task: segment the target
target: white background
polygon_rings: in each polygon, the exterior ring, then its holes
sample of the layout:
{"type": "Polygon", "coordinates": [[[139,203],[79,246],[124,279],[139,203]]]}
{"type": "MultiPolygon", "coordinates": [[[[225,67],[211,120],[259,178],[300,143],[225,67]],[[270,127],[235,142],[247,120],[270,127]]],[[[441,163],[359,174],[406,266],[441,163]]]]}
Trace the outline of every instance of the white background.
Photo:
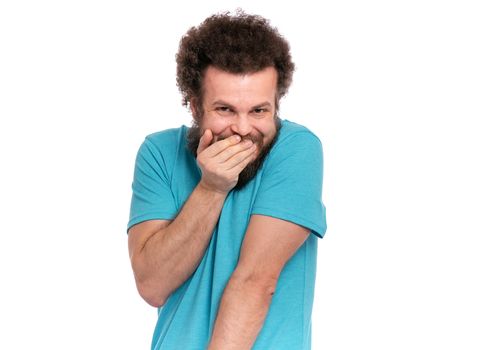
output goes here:
{"type": "Polygon", "coordinates": [[[324,148],[325,171],[324,190],[328,228],[325,238],[319,242],[317,281],[313,318],[313,349],[490,349],[490,184],[490,126],[490,13],[484,1],[351,1],[268,3],[264,1],[176,2],[170,6],[158,1],[3,1],[0,6],[0,152],[1,158],[0,349],[149,349],[157,312],[138,297],[129,263],[126,235],[135,154],[146,134],[190,123],[190,113],[182,107],[175,83],[175,55],[180,37],[210,14],[240,6],[247,12],[264,15],[289,40],[297,69],[291,90],[281,104],[281,117],[306,125],[321,138],[324,148]]]}

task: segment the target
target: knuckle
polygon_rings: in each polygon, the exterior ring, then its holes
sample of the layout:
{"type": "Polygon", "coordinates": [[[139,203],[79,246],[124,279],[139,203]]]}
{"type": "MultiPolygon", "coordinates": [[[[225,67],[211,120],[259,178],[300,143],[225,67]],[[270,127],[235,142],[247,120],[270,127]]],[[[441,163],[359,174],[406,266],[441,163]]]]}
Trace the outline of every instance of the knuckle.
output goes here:
{"type": "Polygon", "coordinates": [[[200,167],[205,168],[206,168],[207,163],[202,159],[199,159],[198,157],[197,161],[200,167]]]}

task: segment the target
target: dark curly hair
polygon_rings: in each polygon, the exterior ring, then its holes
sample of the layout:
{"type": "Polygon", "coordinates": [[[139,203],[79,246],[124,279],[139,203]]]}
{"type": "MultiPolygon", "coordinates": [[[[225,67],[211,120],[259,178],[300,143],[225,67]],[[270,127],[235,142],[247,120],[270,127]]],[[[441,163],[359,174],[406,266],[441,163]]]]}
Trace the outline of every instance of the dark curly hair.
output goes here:
{"type": "Polygon", "coordinates": [[[205,70],[210,65],[230,73],[240,74],[254,73],[270,66],[274,67],[278,74],[275,102],[276,114],[279,106],[279,99],[285,95],[292,81],[292,77],[295,66],[291,58],[289,44],[278,32],[276,28],[271,27],[268,20],[260,16],[246,14],[239,8],[234,16],[230,16],[229,12],[215,14],[207,18],[197,28],[192,26],[181,39],[176,57],[177,67],[177,85],[182,95],[182,105],[187,107],[192,100],[196,100],[197,117],[202,116],[202,82],[205,70]]]}

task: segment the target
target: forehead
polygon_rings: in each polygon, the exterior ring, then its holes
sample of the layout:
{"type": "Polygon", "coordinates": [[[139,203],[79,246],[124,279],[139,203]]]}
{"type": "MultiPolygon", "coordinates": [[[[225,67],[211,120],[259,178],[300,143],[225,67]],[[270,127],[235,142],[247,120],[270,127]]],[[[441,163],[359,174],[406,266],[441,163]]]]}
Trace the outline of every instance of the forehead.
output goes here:
{"type": "Polygon", "coordinates": [[[203,83],[204,91],[204,99],[211,103],[217,100],[223,100],[232,103],[242,103],[246,102],[255,103],[257,99],[272,102],[276,93],[277,77],[277,72],[275,68],[269,67],[257,72],[244,74],[234,74],[219,69],[213,66],[209,66],[205,72],[203,83]]]}

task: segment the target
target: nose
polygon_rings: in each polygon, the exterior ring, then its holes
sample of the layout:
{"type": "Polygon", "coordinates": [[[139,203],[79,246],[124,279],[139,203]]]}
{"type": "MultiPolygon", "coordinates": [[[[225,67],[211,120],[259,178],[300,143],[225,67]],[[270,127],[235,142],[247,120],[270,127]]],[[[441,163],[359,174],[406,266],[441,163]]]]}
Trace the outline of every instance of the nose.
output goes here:
{"type": "Polygon", "coordinates": [[[252,130],[252,126],[247,116],[245,115],[237,115],[235,119],[232,123],[231,128],[232,131],[242,136],[248,135],[251,131],[252,130]]]}

